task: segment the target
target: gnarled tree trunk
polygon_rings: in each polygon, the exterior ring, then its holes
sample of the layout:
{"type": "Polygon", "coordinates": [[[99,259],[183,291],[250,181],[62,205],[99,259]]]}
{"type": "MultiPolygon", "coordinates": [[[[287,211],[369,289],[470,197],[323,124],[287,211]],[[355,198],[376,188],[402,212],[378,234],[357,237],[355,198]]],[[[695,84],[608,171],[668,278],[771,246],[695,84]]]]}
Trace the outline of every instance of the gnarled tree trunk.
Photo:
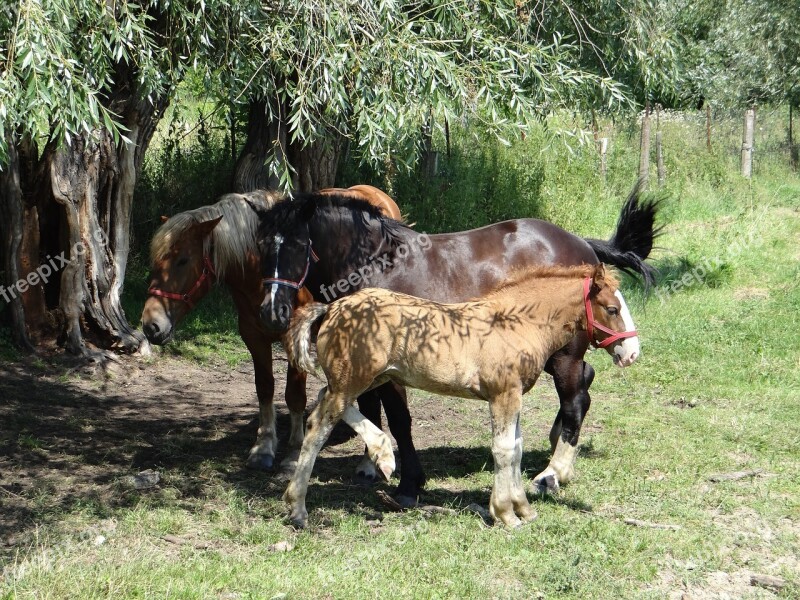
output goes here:
{"type": "MultiPolygon", "coordinates": [[[[10,297],[13,336],[18,345],[31,349],[57,341],[73,354],[91,354],[86,342],[101,348],[145,352],[150,348],[143,336],[129,325],[121,305],[121,296],[129,252],[129,229],[134,186],[145,151],[155,129],[156,121],[166,104],[165,98],[152,104],[120,91],[113,101],[114,110],[122,116],[130,142],[115,142],[108,131],[99,129],[71,139],[70,144],[48,144],[41,155],[18,140],[9,145],[11,160],[0,176],[3,191],[0,207],[5,215],[3,233],[4,290],[10,297]]],[[[133,86],[120,86],[119,90],[130,90],[133,86]]]]}

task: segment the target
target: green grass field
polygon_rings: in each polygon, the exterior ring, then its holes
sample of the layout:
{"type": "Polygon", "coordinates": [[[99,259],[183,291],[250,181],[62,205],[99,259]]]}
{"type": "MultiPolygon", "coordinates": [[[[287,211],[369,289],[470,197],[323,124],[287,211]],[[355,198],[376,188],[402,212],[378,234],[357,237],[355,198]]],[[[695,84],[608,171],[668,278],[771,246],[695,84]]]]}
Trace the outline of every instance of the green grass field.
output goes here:
{"type": "MultiPolygon", "coordinates": [[[[616,369],[604,352],[593,352],[588,359],[598,371],[577,465],[578,478],[554,497],[532,499],[539,518],[517,531],[487,526],[465,506],[474,502],[487,506],[492,477],[487,407],[414,394],[411,415],[435,402],[451,408],[448,419],[457,419],[456,435],[425,431],[436,443],[422,450],[423,463],[431,476],[425,501],[457,510],[455,514],[383,512],[372,490],[347,487],[355,456],[338,478],[311,479],[309,529],[298,533],[283,523],[282,483],[252,473],[250,483],[233,486],[224,474],[240,469],[239,461],[206,461],[191,475],[178,469],[162,474],[166,483],[156,492],[132,492],[123,506],[79,498],[56,514],[41,497],[42,526],[6,560],[0,585],[2,598],[575,598],[795,598],[800,596],[800,208],[800,179],[777,162],[764,166],[751,183],[740,179],[730,155],[706,156],[699,136],[677,153],[687,124],[665,125],[665,139],[673,145],[663,216],[667,226],[653,261],[662,271],[662,283],[647,299],[630,280],[624,288],[641,336],[643,357],[628,370],[616,369]],[[780,576],[786,585],[778,592],[749,584],[752,573],[780,576]],[[757,470],[755,476],[713,483],[712,475],[757,470]],[[627,518],[671,527],[666,529],[628,525],[627,518]],[[203,488],[200,493],[183,494],[191,480],[203,488]],[[270,545],[288,541],[288,552],[270,545]],[[182,543],[166,543],[163,536],[173,536],[182,543]]],[[[607,237],[630,182],[635,151],[621,144],[609,164],[611,176],[606,186],[591,171],[592,158],[542,157],[541,207],[544,215],[583,235],[607,237]]],[[[220,294],[188,320],[170,352],[226,370],[247,360],[229,306],[220,294]]],[[[553,384],[545,378],[526,398],[524,414],[526,488],[547,459],[547,432],[555,411],[553,384]]],[[[127,303],[129,315],[142,305],[135,288],[127,303]]],[[[416,431],[449,425],[441,421],[418,423],[416,431]]]]}

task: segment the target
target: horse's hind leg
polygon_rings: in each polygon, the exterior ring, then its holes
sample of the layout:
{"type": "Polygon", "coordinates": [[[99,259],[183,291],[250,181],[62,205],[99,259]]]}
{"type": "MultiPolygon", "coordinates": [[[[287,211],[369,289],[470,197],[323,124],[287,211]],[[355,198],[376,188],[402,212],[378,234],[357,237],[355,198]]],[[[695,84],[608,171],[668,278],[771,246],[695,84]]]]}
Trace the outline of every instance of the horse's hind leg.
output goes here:
{"type": "Polygon", "coordinates": [[[287,455],[281,463],[282,470],[294,471],[304,437],[305,408],[307,403],[306,386],[307,375],[299,371],[290,364],[287,370],[285,397],[290,417],[290,432],[287,450],[287,455]]]}
{"type": "Polygon", "coordinates": [[[565,484],[574,478],[574,464],[578,451],[578,444],[580,432],[584,418],[589,409],[591,401],[588,389],[594,379],[594,369],[582,360],[589,343],[584,335],[578,335],[569,344],[551,356],[544,369],[553,376],[556,389],[559,395],[560,407],[550,434],[550,440],[553,453],[549,466],[534,478],[535,491],[542,493],[553,493],[558,491],[561,484],[565,484]]]}
{"type": "Polygon", "coordinates": [[[320,391],[320,401],[309,417],[307,431],[297,462],[297,465],[283,498],[290,506],[291,511],[290,518],[293,524],[299,527],[305,527],[308,515],[305,504],[308,485],[315,461],[322,447],[336,424],[340,419],[349,400],[341,395],[330,394],[327,387],[320,391]]]}
{"type": "Polygon", "coordinates": [[[520,426],[521,392],[517,389],[497,395],[490,402],[492,433],[492,451],[494,462],[494,480],[490,504],[490,512],[493,517],[510,527],[516,527],[527,521],[534,519],[536,514],[528,502],[521,480],[522,439],[520,426]]]}

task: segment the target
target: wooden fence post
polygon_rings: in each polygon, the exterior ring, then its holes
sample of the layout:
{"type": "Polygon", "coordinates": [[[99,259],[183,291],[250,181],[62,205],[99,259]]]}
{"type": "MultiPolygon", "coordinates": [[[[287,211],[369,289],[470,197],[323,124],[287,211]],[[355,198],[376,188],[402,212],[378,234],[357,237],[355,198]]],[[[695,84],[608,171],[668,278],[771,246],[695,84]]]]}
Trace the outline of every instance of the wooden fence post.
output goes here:
{"type": "Polygon", "coordinates": [[[642,120],[641,130],[640,151],[639,178],[642,182],[643,191],[647,189],[647,183],[649,176],[650,133],[650,106],[648,101],[642,120]]]}
{"type": "Polygon", "coordinates": [[[608,138],[600,138],[599,144],[600,148],[600,173],[603,177],[603,181],[607,180],[606,179],[606,156],[608,153],[608,138]]]}
{"type": "Polygon", "coordinates": [[[662,138],[662,133],[660,129],[660,117],[661,105],[657,103],[656,108],[657,123],[656,142],[657,173],[659,187],[663,187],[665,180],[665,168],[663,155],[662,138]]]}
{"type": "Polygon", "coordinates": [[[745,116],[741,157],[741,171],[744,178],[752,178],[752,168],[754,145],[755,106],[752,106],[746,111],[745,116]]]}
{"type": "Polygon", "coordinates": [[[789,107],[789,116],[788,139],[790,154],[790,163],[791,167],[794,171],[798,171],[798,163],[800,158],[798,155],[798,146],[794,143],[793,126],[793,102],[790,100],[789,107]]]}

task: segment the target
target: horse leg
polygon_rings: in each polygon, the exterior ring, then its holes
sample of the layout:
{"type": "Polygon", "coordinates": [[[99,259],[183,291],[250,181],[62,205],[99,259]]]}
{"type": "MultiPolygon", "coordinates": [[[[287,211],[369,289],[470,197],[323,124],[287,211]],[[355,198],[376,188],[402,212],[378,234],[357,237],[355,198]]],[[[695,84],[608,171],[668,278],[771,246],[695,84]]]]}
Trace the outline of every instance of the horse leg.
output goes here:
{"type": "Polygon", "coordinates": [[[518,389],[496,395],[490,401],[490,408],[492,431],[492,451],[494,462],[494,482],[489,506],[491,515],[509,527],[517,527],[525,521],[532,520],[536,515],[528,501],[522,486],[521,475],[522,440],[520,426],[521,394],[518,389]]]}
{"type": "Polygon", "coordinates": [[[371,463],[375,464],[388,482],[396,466],[394,454],[390,440],[382,430],[377,427],[353,406],[349,405],[344,411],[343,418],[348,425],[360,436],[367,446],[367,455],[371,463]]]}
{"type": "Polygon", "coordinates": [[[290,432],[286,457],[281,463],[281,469],[290,472],[294,470],[302,446],[304,435],[304,415],[307,402],[306,387],[306,374],[299,371],[293,366],[289,365],[287,375],[285,397],[290,416],[290,432]]]}
{"type": "Polygon", "coordinates": [[[267,471],[273,469],[274,463],[276,440],[275,413],[273,400],[274,394],[274,378],[272,368],[272,353],[271,340],[259,334],[253,323],[249,323],[249,319],[242,316],[240,311],[239,326],[240,334],[252,356],[254,368],[256,389],[259,405],[259,425],[255,444],[251,447],[246,464],[248,468],[267,471]]]}
{"type": "MultiPolygon", "coordinates": [[[[382,428],[381,421],[381,408],[380,397],[376,390],[369,390],[358,397],[359,412],[380,430],[382,428]]],[[[370,458],[369,452],[369,448],[365,447],[364,454],[356,469],[357,476],[372,481],[376,479],[377,473],[375,465],[370,458]]]]}
{"type": "Polygon", "coordinates": [[[534,478],[535,490],[540,493],[556,493],[562,485],[574,479],[574,464],[578,451],[578,441],[583,420],[590,407],[591,400],[588,389],[594,379],[594,369],[582,359],[589,344],[585,335],[575,336],[569,344],[551,356],[544,369],[553,375],[554,381],[560,400],[560,408],[550,433],[551,448],[553,453],[549,466],[534,478]]]}
{"type": "Polygon", "coordinates": [[[309,417],[307,425],[307,432],[297,462],[296,469],[282,498],[290,505],[290,520],[296,526],[302,528],[306,526],[308,515],[305,504],[308,485],[315,461],[322,447],[342,415],[345,406],[351,402],[341,394],[332,394],[326,386],[319,392],[319,402],[309,417]]]}
{"type": "Polygon", "coordinates": [[[393,382],[389,382],[377,388],[385,411],[390,430],[397,443],[401,466],[400,481],[394,493],[394,499],[404,507],[411,507],[416,505],[419,496],[425,484],[426,478],[414,445],[411,433],[412,420],[408,408],[406,391],[404,387],[393,382]]]}

